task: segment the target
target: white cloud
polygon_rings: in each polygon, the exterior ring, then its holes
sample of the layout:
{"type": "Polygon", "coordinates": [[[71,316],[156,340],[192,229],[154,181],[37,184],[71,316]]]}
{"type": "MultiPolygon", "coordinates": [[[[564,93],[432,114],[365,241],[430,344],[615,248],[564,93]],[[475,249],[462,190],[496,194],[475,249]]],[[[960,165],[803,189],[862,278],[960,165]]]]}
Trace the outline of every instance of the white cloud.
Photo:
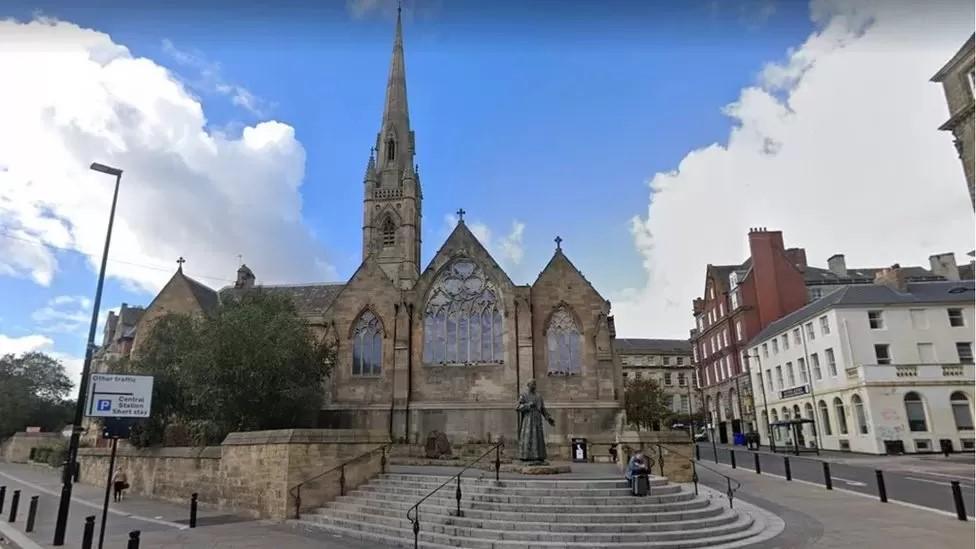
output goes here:
{"type": "MultiPolygon", "coordinates": [[[[87,169],[93,160],[124,169],[110,255],[109,275],[145,290],[156,291],[170,277],[178,256],[187,257],[187,274],[233,280],[238,254],[244,254],[260,279],[267,282],[308,281],[334,278],[336,274],[301,218],[301,187],[306,153],[289,125],[271,119],[243,128],[239,138],[208,130],[202,105],[171,72],[147,58],[136,58],[105,34],[64,22],[42,19],[26,23],[0,20],[0,74],[15,75],[0,86],[0,244],[0,274],[28,277],[46,286],[59,268],[52,247],[70,248],[86,254],[93,269],[98,269],[112,193],[112,178],[87,169]]],[[[217,287],[225,282],[203,278],[217,287]]]]}
{"type": "Polygon", "coordinates": [[[724,110],[735,122],[726,144],[713,144],[687,153],[674,171],[653,175],[647,216],[633,219],[632,233],[648,276],[646,286],[618,293],[613,302],[620,335],[687,337],[692,324],[691,300],[702,293],[705,264],[737,263],[746,257],[748,226],[762,226],[783,230],[787,246],[805,247],[810,263],[822,266],[832,253],[845,253],[851,266],[884,266],[895,262],[926,265],[929,254],[953,250],[961,261],[973,246],[973,218],[961,168],[949,135],[936,129],[949,116],[941,87],[928,81],[972,33],[973,6],[965,3],[854,2],[813,1],[810,14],[819,28],[783,62],[766,66],[757,85],[742,90],[738,99],[724,110]]]}
{"type": "MultiPolygon", "coordinates": [[[[503,268],[511,269],[519,266],[524,256],[523,238],[525,223],[513,219],[510,231],[501,238],[495,238],[495,233],[484,223],[476,220],[466,221],[468,227],[475,236],[503,268]]],[[[445,219],[445,236],[453,230],[459,220],[455,214],[446,214],[445,219]]]]}
{"type": "Polygon", "coordinates": [[[388,0],[347,0],[346,5],[347,11],[355,18],[362,18],[375,11],[393,11],[394,3],[388,0]]]}
{"type": "Polygon", "coordinates": [[[273,106],[263,99],[255,95],[243,86],[228,82],[224,78],[219,64],[208,60],[202,53],[195,51],[187,51],[176,47],[172,41],[164,39],[162,43],[163,51],[175,60],[178,64],[193,70],[195,74],[182,79],[188,86],[202,93],[215,93],[230,97],[232,104],[241,107],[253,115],[260,117],[264,116],[273,106]]]}
{"type": "Polygon", "coordinates": [[[48,301],[46,306],[34,311],[31,316],[32,320],[36,323],[39,331],[46,333],[68,333],[72,334],[83,333],[90,323],[92,303],[89,298],[82,296],[58,296],[48,301]]]}
{"type": "Polygon", "coordinates": [[[18,337],[13,337],[0,334],[0,355],[12,354],[16,355],[48,348],[53,344],[53,340],[47,336],[36,334],[18,337]]]}

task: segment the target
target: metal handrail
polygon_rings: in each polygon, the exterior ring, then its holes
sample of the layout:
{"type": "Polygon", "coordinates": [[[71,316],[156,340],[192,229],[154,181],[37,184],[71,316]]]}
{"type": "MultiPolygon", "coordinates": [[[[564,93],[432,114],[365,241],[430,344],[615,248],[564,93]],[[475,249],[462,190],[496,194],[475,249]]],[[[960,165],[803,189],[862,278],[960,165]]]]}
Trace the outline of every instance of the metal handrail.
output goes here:
{"type": "MultiPolygon", "coordinates": [[[[692,457],[688,456],[669,446],[660,443],[656,443],[660,453],[660,448],[667,448],[670,452],[686,459],[692,464],[692,478],[696,495],[698,494],[698,480],[697,467],[701,467],[726,479],[727,487],[726,496],[728,497],[730,508],[733,507],[734,492],[741,488],[741,483],[737,480],[705,465],[696,460],[692,457]]],[[[661,466],[663,470],[663,458],[661,458],[661,466]]]]}
{"type": "Polygon", "coordinates": [[[387,460],[386,455],[386,449],[392,446],[392,443],[383,443],[382,445],[362,453],[316,475],[306,479],[289,489],[289,492],[295,500],[295,519],[300,519],[301,499],[301,489],[304,484],[314,481],[324,476],[337,470],[340,470],[339,486],[340,484],[340,496],[345,496],[345,466],[371,455],[380,450],[384,450],[381,459],[381,472],[385,474],[387,460]]]}
{"type": "Polygon", "coordinates": [[[461,487],[461,475],[475,464],[479,462],[493,451],[495,451],[495,480],[499,481],[500,461],[500,449],[505,445],[503,440],[494,445],[477,458],[469,462],[457,473],[449,478],[414,504],[406,513],[406,518],[411,522],[414,535],[414,545],[415,549],[419,548],[419,533],[420,529],[419,516],[419,506],[425,501],[442,488],[452,481],[456,479],[456,489],[455,494],[457,505],[456,512],[456,516],[461,517],[463,514],[460,508],[460,504],[462,496],[461,487]]]}

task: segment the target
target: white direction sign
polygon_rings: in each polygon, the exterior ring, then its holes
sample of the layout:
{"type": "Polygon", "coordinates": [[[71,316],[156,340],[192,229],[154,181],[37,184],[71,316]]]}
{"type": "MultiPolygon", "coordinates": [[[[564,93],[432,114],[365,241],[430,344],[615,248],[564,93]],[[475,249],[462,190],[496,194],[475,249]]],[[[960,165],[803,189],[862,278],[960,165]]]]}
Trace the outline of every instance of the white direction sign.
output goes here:
{"type": "Polygon", "coordinates": [[[86,411],[86,415],[92,417],[149,417],[154,377],[122,374],[93,373],[90,377],[86,411]]]}

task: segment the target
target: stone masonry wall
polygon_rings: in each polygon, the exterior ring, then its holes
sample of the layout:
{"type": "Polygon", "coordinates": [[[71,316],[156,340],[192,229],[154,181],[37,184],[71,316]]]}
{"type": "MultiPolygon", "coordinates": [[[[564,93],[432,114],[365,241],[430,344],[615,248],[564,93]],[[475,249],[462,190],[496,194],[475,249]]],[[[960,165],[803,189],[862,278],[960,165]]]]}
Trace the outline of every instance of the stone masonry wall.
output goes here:
{"type": "MultiPolygon", "coordinates": [[[[116,468],[125,471],[133,492],[176,502],[188,502],[192,493],[198,493],[200,501],[259,517],[281,519],[295,515],[295,500],[290,492],[296,485],[317,474],[386,443],[383,433],[355,430],[290,429],[282,430],[230,433],[220,447],[135,449],[123,443],[118,450],[116,468]]],[[[107,478],[111,450],[104,448],[80,449],[81,482],[103,486],[107,478]]],[[[339,474],[329,474],[304,487],[301,492],[303,508],[317,507],[334,498],[339,492],[339,474]]],[[[382,452],[376,452],[345,467],[346,489],[352,489],[379,472],[382,452]]]]}
{"type": "Polygon", "coordinates": [[[54,447],[64,443],[64,437],[59,433],[34,433],[20,432],[13,435],[0,444],[0,458],[4,461],[15,463],[26,463],[33,448],[48,447],[54,447]]]}

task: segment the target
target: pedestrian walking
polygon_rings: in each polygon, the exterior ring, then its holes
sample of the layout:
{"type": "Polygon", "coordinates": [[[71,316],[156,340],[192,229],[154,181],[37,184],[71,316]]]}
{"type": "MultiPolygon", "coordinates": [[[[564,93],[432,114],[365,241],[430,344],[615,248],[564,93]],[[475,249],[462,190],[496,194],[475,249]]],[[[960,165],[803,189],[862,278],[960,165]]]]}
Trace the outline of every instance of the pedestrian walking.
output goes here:
{"type": "Polygon", "coordinates": [[[113,478],[114,500],[115,502],[119,502],[123,500],[125,490],[129,488],[129,482],[128,484],[126,473],[120,468],[115,471],[113,478]]]}

